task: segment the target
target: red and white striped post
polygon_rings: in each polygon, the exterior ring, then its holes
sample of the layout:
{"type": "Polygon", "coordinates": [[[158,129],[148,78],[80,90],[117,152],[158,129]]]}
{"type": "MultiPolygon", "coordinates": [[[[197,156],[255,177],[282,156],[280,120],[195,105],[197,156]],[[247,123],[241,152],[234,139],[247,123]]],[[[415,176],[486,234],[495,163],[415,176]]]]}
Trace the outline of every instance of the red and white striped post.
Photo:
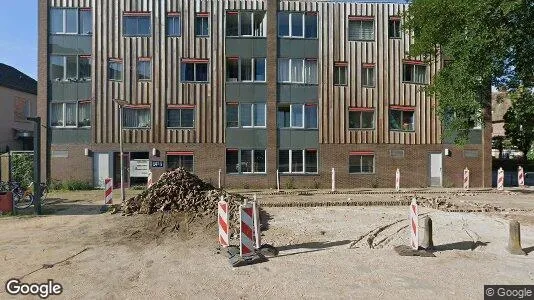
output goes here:
{"type": "Polygon", "coordinates": [[[413,198],[411,203],[410,206],[410,235],[411,245],[412,249],[417,250],[418,250],[419,246],[419,241],[418,220],[418,207],[417,203],[416,198],[413,198]]]}
{"type": "Polygon", "coordinates": [[[504,190],[504,171],[501,166],[498,171],[497,182],[497,189],[501,191],[504,190]]]}
{"type": "Polygon", "coordinates": [[[240,253],[241,257],[246,257],[254,254],[254,250],[253,223],[253,205],[249,203],[246,203],[240,206],[240,253]]]}
{"type": "Polygon", "coordinates": [[[398,169],[396,170],[395,183],[395,189],[397,192],[400,191],[400,170],[398,169]]]}
{"type": "Polygon", "coordinates": [[[220,200],[218,203],[218,217],[219,239],[219,244],[223,247],[228,247],[229,245],[229,234],[228,211],[228,203],[225,201],[223,196],[220,196],[220,200]]]}
{"type": "Polygon", "coordinates": [[[464,170],[464,177],[463,184],[464,190],[469,190],[470,184],[470,172],[468,168],[466,167],[464,170]]]}
{"type": "Polygon", "coordinates": [[[149,171],[147,181],[147,188],[150,188],[153,184],[153,175],[151,171],[149,171]]]}
{"type": "Polygon", "coordinates": [[[112,205],[113,203],[113,180],[110,178],[106,178],[105,181],[105,205],[112,205]]]}
{"type": "Polygon", "coordinates": [[[520,165],[518,168],[518,185],[520,188],[524,188],[525,187],[525,183],[524,170],[520,165]]]}

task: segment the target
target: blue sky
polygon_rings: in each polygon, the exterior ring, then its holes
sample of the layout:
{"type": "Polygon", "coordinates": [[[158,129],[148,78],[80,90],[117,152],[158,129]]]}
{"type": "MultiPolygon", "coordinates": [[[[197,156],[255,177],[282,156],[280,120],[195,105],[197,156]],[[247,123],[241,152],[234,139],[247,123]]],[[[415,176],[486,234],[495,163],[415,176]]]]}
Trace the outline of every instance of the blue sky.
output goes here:
{"type": "Polygon", "coordinates": [[[25,0],[7,1],[3,0],[1,4],[0,15],[0,62],[14,67],[36,79],[37,77],[37,0],[25,0]]]}

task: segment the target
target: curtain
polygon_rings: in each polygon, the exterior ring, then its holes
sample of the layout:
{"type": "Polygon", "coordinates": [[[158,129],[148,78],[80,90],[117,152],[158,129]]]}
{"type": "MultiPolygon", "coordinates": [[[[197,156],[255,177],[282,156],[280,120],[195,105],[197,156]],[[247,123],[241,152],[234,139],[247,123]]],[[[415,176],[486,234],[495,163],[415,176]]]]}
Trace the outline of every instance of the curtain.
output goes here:
{"type": "Polygon", "coordinates": [[[296,83],[302,83],[304,82],[303,77],[303,66],[304,60],[300,59],[292,59],[291,62],[291,82],[296,83]]]}
{"type": "Polygon", "coordinates": [[[307,105],[305,106],[306,114],[305,118],[306,124],[306,128],[315,129],[318,127],[317,112],[317,106],[315,105],[307,105]]]}
{"type": "Polygon", "coordinates": [[[241,59],[241,81],[251,81],[252,79],[252,59],[241,59]]]}
{"type": "Polygon", "coordinates": [[[302,128],[304,124],[303,123],[303,105],[297,104],[293,105],[291,105],[291,127],[302,128]]]}
{"type": "Polygon", "coordinates": [[[63,103],[51,103],[50,110],[50,118],[51,118],[50,122],[51,126],[64,126],[63,109],[63,103]]]}
{"type": "Polygon", "coordinates": [[[279,59],[278,62],[278,81],[281,82],[289,82],[289,59],[279,59]]]}
{"type": "Polygon", "coordinates": [[[77,126],[76,118],[77,116],[77,103],[65,103],[65,126],[77,126]]]}
{"type": "Polygon", "coordinates": [[[91,103],[89,102],[82,102],[84,103],[79,103],[78,110],[78,126],[81,127],[87,127],[91,126],[91,103]]]}
{"type": "Polygon", "coordinates": [[[419,83],[423,84],[426,83],[426,67],[424,66],[415,66],[414,82],[419,83]]]}
{"type": "Polygon", "coordinates": [[[317,68],[317,61],[315,60],[306,60],[305,63],[305,69],[306,83],[311,84],[316,84],[318,83],[318,79],[317,77],[318,73],[317,68]]]}

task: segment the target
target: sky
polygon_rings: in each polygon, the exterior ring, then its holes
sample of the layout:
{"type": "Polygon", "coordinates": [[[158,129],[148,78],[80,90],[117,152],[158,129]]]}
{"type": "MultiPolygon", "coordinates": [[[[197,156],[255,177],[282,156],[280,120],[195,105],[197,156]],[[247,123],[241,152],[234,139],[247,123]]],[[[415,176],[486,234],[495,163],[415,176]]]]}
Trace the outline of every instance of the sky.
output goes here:
{"type": "Polygon", "coordinates": [[[0,62],[14,67],[37,80],[37,0],[21,0],[11,1],[2,0],[2,6],[0,9],[0,62]]]}

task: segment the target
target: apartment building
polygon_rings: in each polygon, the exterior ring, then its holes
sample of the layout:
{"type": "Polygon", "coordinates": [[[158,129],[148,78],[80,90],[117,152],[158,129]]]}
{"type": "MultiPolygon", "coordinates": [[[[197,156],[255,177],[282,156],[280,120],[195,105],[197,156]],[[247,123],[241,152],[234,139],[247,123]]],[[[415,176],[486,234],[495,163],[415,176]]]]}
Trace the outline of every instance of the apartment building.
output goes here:
{"type": "MultiPolygon", "coordinates": [[[[182,166],[216,185],[220,172],[223,185],[227,187],[275,188],[279,172],[282,187],[328,188],[335,168],[337,188],[394,187],[395,170],[400,169],[402,187],[461,186],[464,167],[471,169],[471,186],[491,186],[491,126],[476,126],[471,130],[469,143],[459,149],[442,137],[443,127],[436,110],[437,101],[426,94],[424,88],[444,64],[439,59],[431,62],[407,55],[412,37],[402,30],[402,14],[409,7],[405,4],[331,1],[277,1],[255,0],[242,1],[162,0],[48,0],[39,2],[39,79],[38,111],[47,126],[47,132],[43,132],[43,157],[47,167],[43,175],[50,179],[83,179],[101,187],[104,178],[120,179],[119,148],[121,111],[128,184],[144,184],[149,169],[157,178],[164,170],[182,166]]],[[[483,114],[490,121],[489,109],[483,114]]]]}

